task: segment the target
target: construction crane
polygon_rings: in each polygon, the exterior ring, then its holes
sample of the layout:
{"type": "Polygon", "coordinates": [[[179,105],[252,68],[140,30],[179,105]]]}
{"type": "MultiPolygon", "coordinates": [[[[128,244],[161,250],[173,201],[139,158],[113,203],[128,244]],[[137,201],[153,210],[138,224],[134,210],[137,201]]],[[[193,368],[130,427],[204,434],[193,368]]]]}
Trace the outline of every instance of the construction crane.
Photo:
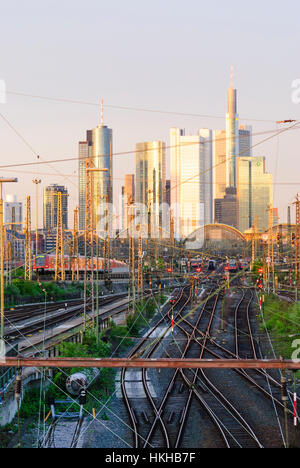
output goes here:
{"type": "Polygon", "coordinates": [[[62,192],[57,192],[58,199],[57,206],[57,226],[56,247],[56,251],[55,274],[55,281],[65,281],[65,269],[64,246],[64,230],[63,226],[62,203],[62,192]]]}
{"type": "Polygon", "coordinates": [[[25,280],[32,280],[32,262],[31,241],[31,201],[30,196],[27,196],[26,207],[26,215],[25,236],[25,270],[24,274],[25,280]]]}

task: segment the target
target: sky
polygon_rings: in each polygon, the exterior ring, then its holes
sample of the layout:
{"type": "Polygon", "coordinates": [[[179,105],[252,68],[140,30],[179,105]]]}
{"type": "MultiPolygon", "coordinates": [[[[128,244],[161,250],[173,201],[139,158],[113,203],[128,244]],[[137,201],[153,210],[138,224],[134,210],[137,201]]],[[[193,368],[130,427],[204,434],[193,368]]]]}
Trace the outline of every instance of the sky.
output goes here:
{"type": "MultiPolygon", "coordinates": [[[[7,92],[6,104],[0,102],[0,176],[17,176],[19,183],[5,187],[5,194],[15,193],[24,203],[28,194],[34,198],[33,178],[38,175],[42,180],[42,187],[51,183],[65,184],[69,191],[70,220],[77,203],[77,160],[8,169],[1,166],[76,158],[78,154],[78,141],[85,139],[86,130],[98,125],[100,117],[99,99],[104,98],[104,122],[113,129],[114,152],[133,152],[114,156],[114,186],[115,200],[119,195],[124,175],[134,171],[134,146],[136,142],[161,139],[168,144],[170,126],[185,128],[190,134],[200,127],[218,129],[225,128],[226,95],[230,80],[230,64],[235,66],[235,85],[238,90],[238,110],[242,123],[252,124],[254,133],[277,129],[276,120],[300,118],[300,104],[292,103],[292,82],[300,77],[299,47],[300,39],[298,20],[300,13],[300,4],[298,0],[241,2],[234,0],[213,0],[209,2],[200,0],[153,0],[149,2],[142,0],[87,0],[83,1],[73,0],[11,0],[1,1],[0,30],[1,48],[0,79],[5,81],[7,92]],[[85,102],[82,104],[30,98],[15,93],[43,96],[85,102]],[[116,109],[108,106],[139,108],[165,111],[171,114],[116,109]],[[175,113],[213,116],[207,117],[180,115],[175,113]]],[[[300,187],[299,130],[292,130],[254,148],[254,155],[267,157],[267,169],[274,174],[274,206],[279,206],[281,222],[286,222],[287,206],[293,202],[300,187]]],[[[40,189],[39,223],[42,227],[42,190],[40,189]]],[[[260,142],[265,136],[254,137],[254,143],[260,142]]]]}

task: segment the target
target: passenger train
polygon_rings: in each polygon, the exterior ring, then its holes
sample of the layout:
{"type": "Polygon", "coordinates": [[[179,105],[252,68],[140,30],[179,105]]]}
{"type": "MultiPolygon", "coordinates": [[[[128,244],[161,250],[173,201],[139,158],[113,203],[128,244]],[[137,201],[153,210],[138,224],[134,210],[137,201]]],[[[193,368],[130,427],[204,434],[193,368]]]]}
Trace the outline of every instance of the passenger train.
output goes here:
{"type": "MultiPolygon", "coordinates": [[[[54,273],[55,271],[56,255],[42,254],[35,257],[33,261],[33,269],[37,272],[41,274],[54,273]]],[[[128,273],[128,266],[125,262],[113,259],[110,259],[110,271],[114,273],[128,273]]],[[[78,260],[79,272],[81,273],[85,271],[85,257],[79,255],[78,260]]],[[[65,256],[65,272],[72,272],[72,261],[69,256],[65,256]]],[[[99,273],[104,272],[104,258],[98,258],[98,269],[99,273]]],[[[91,271],[92,267],[90,259],[87,259],[87,271],[91,271]]],[[[97,269],[97,259],[94,257],[93,262],[95,272],[97,269]]]]}

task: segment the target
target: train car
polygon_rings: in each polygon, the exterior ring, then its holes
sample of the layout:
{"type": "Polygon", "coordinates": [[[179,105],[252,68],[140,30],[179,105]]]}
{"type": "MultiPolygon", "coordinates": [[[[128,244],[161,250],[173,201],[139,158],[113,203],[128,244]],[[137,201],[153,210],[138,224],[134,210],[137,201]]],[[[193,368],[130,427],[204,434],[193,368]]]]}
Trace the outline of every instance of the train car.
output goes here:
{"type": "Polygon", "coordinates": [[[241,259],[239,263],[239,267],[241,271],[242,270],[246,271],[250,269],[249,263],[245,260],[241,259]]]}
{"type": "MultiPolygon", "coordinates": [[[[45,254],[41,254],[34,257],[33,262],[33,269],[41,274],[50,274],[55,272],[55,267],[56,259],[55,255],[45,254]]],[[[125,262],[113,259],[110,259],[110,271],[114,273],[124,273],[128,272],[128,266],[125,262]]],[[[80,273],[85,271],[85,257],[79,255],[78,260],[79,271],[80,273]]],[[[71,272],[72,268],[72,262],[69,256],[65,256],[65,272],[71,272]]],[[[98,272],[104,272],[104,258],[98,258],[98,272]]],[[[91,261],[89,258],[87,261],[87,271],[90,271],[92,268],[91,261]]],[[[94,257],[93,262],[95,272],[97,269],[97,259],[94,257]]]]}
{"type": "Polygon", "coordinates": [[[191,260],[191,265],[190,263],[191,269],[191,270],[199,273],[202,271],[202,262],[198,260],[191,260]]]}
{"type": "Polygon", "coordinates": [[[228,271],[233,273],[238,271],[238,264],[236,260],[233,259],[229,260],[226,264],[225,269],[228,271]]]}
{"type": "Polygon", "coordinates": [[[208,265],[208,271],[215,271],[216,269],[216,261],[214,260],[209,260],[208,265]]]}

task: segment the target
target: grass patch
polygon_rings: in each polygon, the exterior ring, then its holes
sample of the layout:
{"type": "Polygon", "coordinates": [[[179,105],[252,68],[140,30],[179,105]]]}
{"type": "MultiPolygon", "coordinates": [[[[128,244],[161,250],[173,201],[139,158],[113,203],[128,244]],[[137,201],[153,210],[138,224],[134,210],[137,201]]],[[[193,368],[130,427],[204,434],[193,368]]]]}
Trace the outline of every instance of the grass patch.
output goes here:
{"type": "MultiPolygon", "coordinates": [[[[272,294],[265,297],[264,315],[267,329],[270,332],[276,353],[286,359],[291,359],[294,351],[295,350],[292,345],[295,340],[300,338],[300,303],[293,304],[280,300],[272,294]]],[[[264,325],[261,323],[261,329],[264,330],[264,325]]]]}

